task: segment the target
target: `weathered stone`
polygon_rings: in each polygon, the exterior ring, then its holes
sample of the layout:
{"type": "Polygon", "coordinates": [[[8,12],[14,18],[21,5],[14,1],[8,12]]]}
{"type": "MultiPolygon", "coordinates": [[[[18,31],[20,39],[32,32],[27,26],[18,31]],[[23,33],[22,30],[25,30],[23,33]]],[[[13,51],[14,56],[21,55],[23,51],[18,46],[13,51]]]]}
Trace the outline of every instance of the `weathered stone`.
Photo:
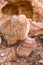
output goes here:
{"type": "Polygon", "coordinates": [[[36,49],[37,45],[35,41],[35,40],[32,39],[28,37],[29,38],[27,38],[23,41],[21,42],[16,51],[16,54],[22,57],[28,57],[32,52],[33,51],[36,49]]]}
{"type": "MultiPolygon", "coordinates": [[[[30,29],[30,20],[25,17],[25,15],[12,16],[12,17],[6,18],[6,20],[2,20],[2,21],[0,21],[1,24],[0,24],[0,30],[6,40],[8,44],[13,44],[16,43],[18,40],[24,40],[27,36],[30,29]],[[3,22],[2,22],[3,21],[3,22]]],[[[5,19],[5,18],[4,18],[5,19]]]]}

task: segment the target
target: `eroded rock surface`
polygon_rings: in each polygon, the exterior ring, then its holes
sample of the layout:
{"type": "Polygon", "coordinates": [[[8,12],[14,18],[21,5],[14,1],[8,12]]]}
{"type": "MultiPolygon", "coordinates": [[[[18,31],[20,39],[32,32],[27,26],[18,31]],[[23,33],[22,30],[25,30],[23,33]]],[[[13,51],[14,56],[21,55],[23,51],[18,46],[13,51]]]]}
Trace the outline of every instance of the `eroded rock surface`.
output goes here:
{"type": "Polygon", "coordinates": [[[27,36],[30,29],[30,20],[25,17],[25,15],[20,15],[16,16],[13,16],[5,19],[4,17],[5,20],[1,19],[3,20],[0,20],[0,32],[1,32],[8,43],[9,44],[13,44],[17,42],[17,40],[24,40],[27,36]],[[2,21],[3,21],[3,22],[2,23],[2,21]]]}

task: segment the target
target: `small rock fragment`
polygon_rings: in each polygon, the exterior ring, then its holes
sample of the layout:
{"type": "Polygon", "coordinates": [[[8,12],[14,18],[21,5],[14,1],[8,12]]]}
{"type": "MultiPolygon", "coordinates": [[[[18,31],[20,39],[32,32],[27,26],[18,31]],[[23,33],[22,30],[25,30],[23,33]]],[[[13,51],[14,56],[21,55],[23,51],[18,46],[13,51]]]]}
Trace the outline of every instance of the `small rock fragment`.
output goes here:
{"type": "Polygon", "coordinates": [[[13,47],[11,48],[0,49],[0,63],[2,63],[10,61],[15,57],[15,51],[13,47]]]}
{"type": "Polygon", "coordinates": [[[40,61],[38,62],[43,64],[43,60],[38,60],[40,61]]]}
{"type": "Polygon", "coordinates": [[[35,41],[32,39],[28,37],[28,38],[25,39],[25,40],[21,42],[16,51],[16,54],[23,57],[28,57],[32,52],[33,51],[35,50],[37,46],[35,41]]]}

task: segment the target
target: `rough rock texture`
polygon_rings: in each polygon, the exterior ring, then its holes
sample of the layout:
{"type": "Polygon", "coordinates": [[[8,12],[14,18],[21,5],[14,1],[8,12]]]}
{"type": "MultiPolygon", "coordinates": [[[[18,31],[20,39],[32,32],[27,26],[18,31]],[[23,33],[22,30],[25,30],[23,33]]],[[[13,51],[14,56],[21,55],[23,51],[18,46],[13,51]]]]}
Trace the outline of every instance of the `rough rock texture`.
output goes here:
{"type": "Polygon", "coordinates": [[[25,17],[25,15],[17,15],[19,16],[14,16],[10,17],[6,20],[2,20],[4,19],[0,20],[0,32],[1,32],[8,43],[9,44],[13,44],[17,42],[19,40],[24,40],[27,36],[30,29],[30,20],[25,17]],[[2,21],[3,21],[3,22],[2,23],[2,21]]]}
{"type": "Polygon", "coordinates": [[[30,29],[30,34],[28,35],[33,36],[35,36],[43,34],[43,20],[40,22],[35,21],[31,22],[30,29]]]}
{"type": "MultiPolygon", "coordinates": [[[[14,57],[13,60],[12,58],[11,62],[9,62],[0,63],[0,65],[43,65],[43,0],[27,0],[29,1],[25,0],[17,0],[17,3],[16,0],[9,0],[3,1],[5,0],[0,0],[0,4],[1,2],[0,7],[0,23],[1,21],[0,26],[2,25],[2,27],[0,27],[2,33],[0,34],[4,33],[3,36],[1,36],[2,41],[0,47],[0,59],[1,61],[0,62],[2,62],[7,59],[7,61],[11,60],[10,59],[11,58],[14,57]],[[13,30],[12,25],[12,24],[10,23],[14,22],[13,23],[15,22],[13,20],[12,22],[10,21],[13,19],[14,20],[13,17],[10,17],[15,14],[17,15],[20,14],[24,14],[28,17],[32,19],[31,24],[30,22],[31,26],[30,29],[31,27],[30,32],[30,36],[34,37],[34,35],[37,42],[37,49],[36,49],[30,54],[28,58],[26,58],[18,57],[18,55],[15,59],[15,52],[14,54],[13,53],[14,51],[15,45],[8,46],[4,44],[7,44],[9,41],[12,42],[13,45],[14,39],[13,37],[13,40],[11,40],[12,38],[12,36],[14,37],[14,35],[12,35],[10,34],[13,34],[12,31],[14,32],[16,30],[13,30]],[[1,57],[3,56],[3,51],[2,53],[3,50],[5,54],[6,53],[4,56],[5,57],[1,57]],[[3,23],[7,22],[6,23],[6,24],[3,23]],[[8,1],[7,3],[5,2],[8,1]],[[8,28],[6,27],[9,26],[8,28]],[[9,46],[9,50],[8,48],[9,46]],[[13,46],[13,50],[12,49],[13,46]],[[39,35],[40,34],[42,35],[39,35]],[[13,56],[14,55],[14,56],[13,57],[12,54],[13,56]]],[[[19,22],[21,23],[19,24],[22,24],[21,19],[20,17],[20,21],[17,22],[19,22]]],[[[19,43],[15,44],[17,45],[16,49],[19,45],[19,43]]],[[[22,45],[26,46],[23,44],[22,44],[22,45]]],[[[10,42],[9,44],[11,44],[10,42]]]]}
{"type": "Polygon", "coordinates": [[[12,46],[12,48],[10,48],[8,47],[4,49],[0,49],[0,63],[3,63],[11,61],[15,56],[15,51],[12,46]]]}
{"type": "Polygon", "coordinates": [[[26,0],[27,1],[23,0],[22,2],[21,0],[18,1],[18,0],[15,1],[13,0],[10,1],[10,0],[8,0],[8,3],[10,2],[10,3],[12,3],[12,5],[11,4],[6,6],[5,8],[2,9],[3,10],[3,13],[6,13],[8,11],[8,13],[7,14],[17,14],[18,15],[18,14],[25,14],[28,18],[31,18],[32,20],[31,22],[33,22],[33,23],[31,23],[30,35],[38,35],[38,34],[43,34],[43,1],[42,0],[26,0]],[[14,7],[15,7],[15,10],[14,10],[14,7]],[[34,20],[36,23],[34,23],[34,20]],[[6,9],[8,8],[9,10],[6,9]],[[37,23],[37,22],[39,22],[37,23]],[[15,4],[15,5],[14,4],[15,4]],[[17,9],[16,9],[17,8],[17,9]],[[7,11],[6,10],[7,10],[7,11]],[[12,11],[13,10],[13,11],[12,11]],[[5,11],[6,11],[6,12],[5,11]],[[42,26],[41,26],[42,25],[42,26]],[[42,27],[42,28],[41,27],[42,27]]]}
{"type": "MultiPolygon", "coordinates": [[[[28,17],[34,19],[32,20],[37,20],[41,18],[43,18],[43,14],[42,16],[43,10],[43,0],[21,0],[23,1],[19,0],[7,0],[8,4],[3,8],[3,13],[8,14],[24,14],[28,17]],[[15,8],[15,9],[14,10],[14,8],[15,8]],[[13,10],[13,11],[12,12],[12,10],[13,10]]],[[[2,0],[2,2],[3,2],[3,1],[2,0]]]]}
{"type": "MultiPolygon", "coordinates": [[[[23,58],[18,56],[12,60],[11,61],[11,62],[0,63],[2,64],[0,65],[43,65],[43,41],[42,40],[39,40],[41,39],[43,39],[41,37],[43,36],[41,36],[40,35],[40,39],[37,37],[34,38],[37,39],[37,48],[30,54],[28,58],[23,58]]],[[[13,45],[13,47],[14,47],[14,46],[13,45]]]]}
{"type": "Polygon", "coordinates": [[[43,0],[15,0],[17,1],[13,0],[7,0],[8,2],[9,4],[9,2],[12,3],[13,6],[15,4],[17,6],[18,14],[22,14],[22,13],[26,15],[28,17],[33,18],[33,20],[37,20],[41,18],[43,18],[43,13],[42,15],[43,11],[43,0]],[[22,8],[22,6],[23,6],[23,7],[22,8]]]}
{"type": "Polygon", "coordinates": [[[34,0],[33,3],[33,20],[39,21],[39,19],[43,18],[43,0],[34,0]]]}
{"type": "Polygon", "coordinates": [[[21,14],[25,14],[28,18],[32,18],[33,14],[33,9],[31,3],[27,1],[23,1],[11,2],[16,0],[11,0],[7,2],[11,4],[7,4],[2,10],[3,13],[6,14],[10,15],[13,14],[11,15],[18,14],[16,15],[21,14]]]}

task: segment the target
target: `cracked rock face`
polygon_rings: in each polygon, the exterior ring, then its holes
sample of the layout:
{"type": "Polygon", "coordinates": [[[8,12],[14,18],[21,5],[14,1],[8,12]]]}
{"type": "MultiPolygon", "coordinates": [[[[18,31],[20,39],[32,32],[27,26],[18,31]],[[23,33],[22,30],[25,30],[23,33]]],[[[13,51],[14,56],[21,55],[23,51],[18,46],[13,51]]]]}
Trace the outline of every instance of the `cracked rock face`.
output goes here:
{"type": "Polygon", "coordinates": [[[3,21],[0,21],[1,25],[0,26],[0,32],[2,33],[8,44],[12,44],[17,42],[17,40],[24,40],[27,36],[30,29],[30,22],[28,21],[31,21],[24,16],[26,15],[21,15],[15,16],[16,15],[13,16],[2,22],[3,21]]]}

